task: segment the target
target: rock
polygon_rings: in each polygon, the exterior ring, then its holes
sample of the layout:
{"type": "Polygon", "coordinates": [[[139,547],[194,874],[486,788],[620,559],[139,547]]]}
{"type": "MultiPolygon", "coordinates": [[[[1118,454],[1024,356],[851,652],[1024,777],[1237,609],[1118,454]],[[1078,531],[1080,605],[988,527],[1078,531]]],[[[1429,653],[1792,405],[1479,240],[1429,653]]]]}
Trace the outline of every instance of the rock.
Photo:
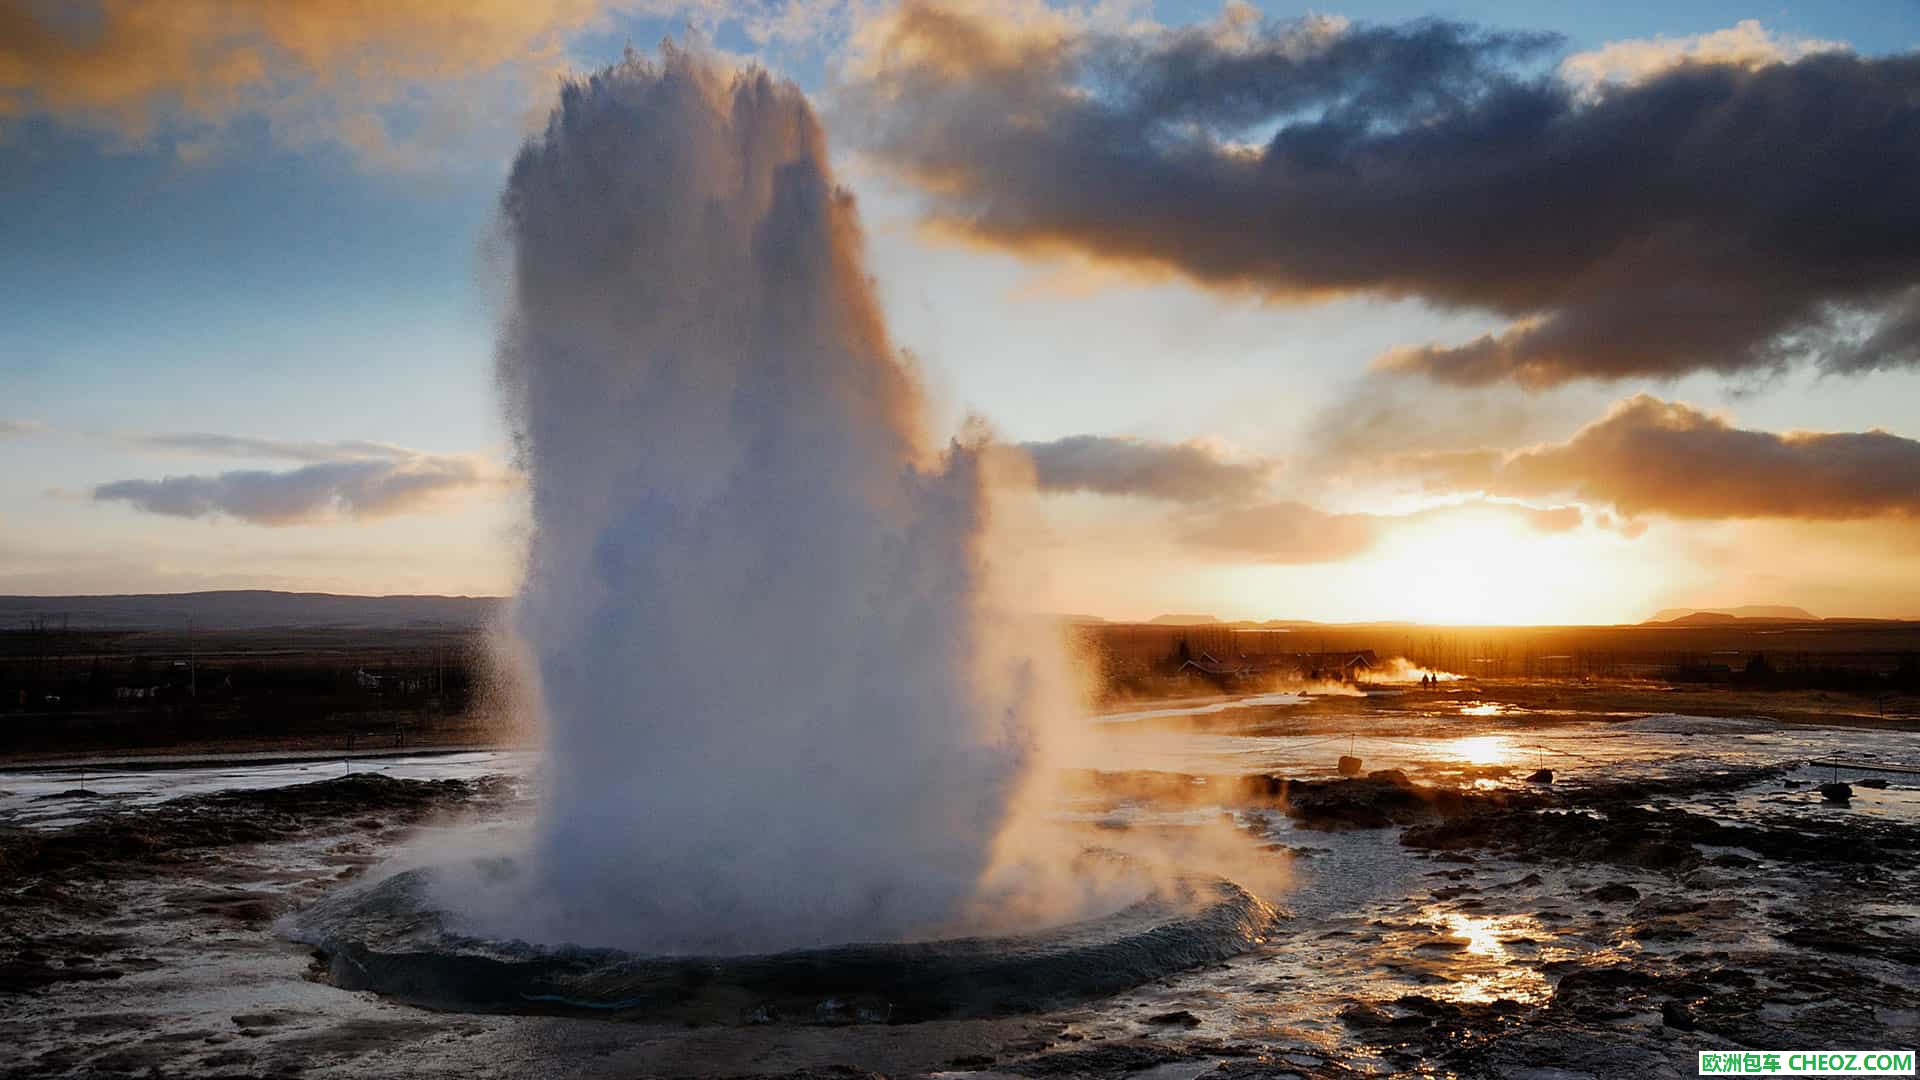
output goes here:
{"type": "Polygon", "coordinates": [[[1403,846],[1446,852],[1489,844],[1492,839],[1492,819],[1486,816],[1466,819],[1452,819],[1410,828],[1400,837],[1403,846]]]}
{"type": "Polygon", "coordinates": [[[70,962],[63,965],[50,964],[31,953],[23,953],[10,960],[0,961],[0,995],[31,994],[63,982],[111,980],[121,978],[126,973],[115,968],[92,965],[75,965],[70,962]]]}
{"type": "Polygon", "coordinates": [[[1143,1042],[1125,1042],[1041,1054],[1008,1064],[1005,1070],[1019,1076],[1038,1077],[1078,1077],[1092,1075],[1124,1075],[1189,1060],[1192,1055],[1176,1048],[1143,1042]]]}
{"type": "Polygon", "coordinates": [[[1674,1000],[1668,1000],[1662,1003],[1661,1011],[1663,1024],[1668,1027],[1683,1031],[1694,1031],[1697,1025],[1686,1003],[1674,1000]]]}
{"type": "Polygon", "coordinates": [[[1782,787],[1789,789],[1797,789],[1804,786],[1804,782],[1792,779],[1782,779],[1782,787]]]}
{"type": "Polygon", "coordinates": [[[1818,790],[1825,801],[1836,803],[1846,803],[1851,799],[1852,789],[1848,784],[1841,782],[1834,782],[1820,785],[1818,790]]]}
{"type": "Polygon", "coordinates": [[[1146,1017],[1144,1023],[1159,1026],[1167,1026],[1196,1027],[1201,1024],[1201,1020],[1188,1010],[1177,1010],[1146,1017]]]}
{"type": "Polygon", "coordinates": [[[1609,1022],[1630,1016],[1644,1008],[1643,998],[1657,980],[1650,974],[1625,964],[1576,969],[1562,976],[1553,993],[1550,1008],[1560,1015],[1579,1018],[1584,1022],[1609,1022]]]}
{"type": "Polygon", "coordinates": [[[1553,783],[1554,777],[1553,770],[1546,768],[1542,768],[1526,777],[1527,782],[1543,784],[1549,784],[1553,783]]]}
{"type": "Polygon", "coordinates": [[[1386,769],[1382,770],[1374,770],[1366,774],[1368,780],[1390,783],[1401,786],[1407,786],[1411,784],[1411,780],[1403,770],[1397,769],[1386,769]]]}
{"type": "Polygon", "coordinates": [[[459,804],[500,799],[509,794],[513,783],[503,778],[428,781],[393,778],[377,774],[355,775],[269,789],[229,790],[181,797],[136,814],[104,815],[59,829],[33,830],[0,827],[0,879],[43,877],[58,880],[77,873],[96,878],[107,864],[117,873],[130,873],[139,864],[177,862],[202,850],[260,843],[297,836],[319,826],[356,820],[377,809],[386,824],[407,824],[459,804]]]}
{"type": "Polygon", "coordinates": [[[1888,788],[1889,782],[1883,778],[1874,777],[1858,779],[1852,783],[1857,786],[1878,790],[1883,790],[1888,788]]]}
{"type": "Polygon", "coordinates": [[[1397,1017],[1374,1005],[1366,1003],[1357,1003],[1342,1010],[1339,1015],[1342,1021],[1349,1027],[1363,1029],[1376,1029],[1400,1027],[1424,1026],[1424,1020],[1418,1016],[1397,1017]]]}
{"type": "Polygon", "coordinates": [[[1678,879],[1691,890],[1698,892],[1734,887],[1734,880],[1705,866],[1700,866],[1679,871],[1678,879]]]}
{"type": "Polygon", "coordinates": [[[1337,765],[1339,773],[1344,776],[1357,776],[1362,772],[1363,766],[1362,758],[1346,755],[1339,756],[1337,765]]]}
{"type": "Polygon", "coordinates": [[[1622,883],[1612,883],[1589,891],[1586,895],[1591,898],[1606,903],[1626,903],[1637,902],[1641,896],[1640,892],[1632,886],[1622,883]]]}
{"type": "Polygon", "coordinates": [[[1698,859],[1698,854],[1689,844],[1657,841],[1637,845],[1626,853],[1626,861],[1634,865],[1655,869],[1670,869],[1681,866],[1698,859]]]}
{"type": "Polygon", "coordinates": [[[1304,827],[1322,829],[1361,828],[1380,828],[1411,823],[1431,812],[1430,791],[1409,785],[1369,779],[1351,778],[1336,781],[1294,783],[1286,789],[1284,812],[1304,827]]]}

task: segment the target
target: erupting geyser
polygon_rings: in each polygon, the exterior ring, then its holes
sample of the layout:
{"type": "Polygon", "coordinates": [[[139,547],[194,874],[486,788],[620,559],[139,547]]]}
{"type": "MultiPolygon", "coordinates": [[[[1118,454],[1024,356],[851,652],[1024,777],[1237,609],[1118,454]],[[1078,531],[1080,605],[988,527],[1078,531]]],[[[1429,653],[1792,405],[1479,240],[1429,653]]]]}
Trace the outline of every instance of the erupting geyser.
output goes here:
{"type": "Polygon", "coordinates": [[[735,74],[669,45],[658,64],[634,57],[567,88],[545,131],[519,155],[504,201],[514,280],[498,371],[532,493],[533,533],[513,626],[528,652],[549,733],[546,791],[530,870],[542,919],[556,920],[572,938],[659,951],[750,951],[850,940],[890,940],[949,927],[982,880],[1047,711],[1068,707],[1057,661],[1039,638],[1020,640],[1000,612],[982,454],[928,438],[917,383],[891,344],[863,268],[853,201],[832,182],[821,131],[802,93],[757,71],[735,74]]]}
{"type": "Polygon", "coordinates": [[[916,383],[889,343],[861,264],[852,201],[831,182],[819,129],[800,91],[757,72],[734,74],[669,45],[657,65],[634,57],[565,90],[545,132],[519,155],[504,202],[514,279],[498,371],[530,485],[534,528],[513,628],[548,729],[542,800],[529,853],[405,871],[301,911],[287,931],[319,947],[335,980],[441,1006],[693,1018],[914,1019],[1038,1008],[1105,993],[1246,950],[1274,913],[1235,884],[1163,872],[1152,891],[1135,878],[1141,867],[1034,826],[1036,763],[1074,704],[1056,634],[1009,616],[1011,547],[996,535],[988,475],[1007,455],[927,437],[916,383]]]}

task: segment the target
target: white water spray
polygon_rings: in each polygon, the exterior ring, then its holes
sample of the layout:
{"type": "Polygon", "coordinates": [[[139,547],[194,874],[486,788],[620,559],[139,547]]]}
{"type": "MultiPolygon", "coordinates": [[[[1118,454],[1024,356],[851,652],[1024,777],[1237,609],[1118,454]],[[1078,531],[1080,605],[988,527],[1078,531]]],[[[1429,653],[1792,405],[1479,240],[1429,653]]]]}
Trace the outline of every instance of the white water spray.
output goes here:
{"type": "Polygon", "coordinates": [[[1003,615],[1004,549],[992,541],[985,470],[996,457],[959,444],[941,451],[925,434],[919,388],[890,343],[862,266],[853,202],[830,178],[821,132],[801,92],[760,72],[734,73],[669,44],[657,64],[634,57],[574,85],[514,166],[504,203],[514,282],[497,361],[508,415],[530,480],[534,531],[514,617],[547,723],[548,765],[532,863],[533,891],[513,921],[529,935],[658,951],[755,951],[850,940],[892,940],[947,928],[967,914],[1016,805],[1046,716],[1072,706],[1053,642],[1016,633],[1003,615]]]}

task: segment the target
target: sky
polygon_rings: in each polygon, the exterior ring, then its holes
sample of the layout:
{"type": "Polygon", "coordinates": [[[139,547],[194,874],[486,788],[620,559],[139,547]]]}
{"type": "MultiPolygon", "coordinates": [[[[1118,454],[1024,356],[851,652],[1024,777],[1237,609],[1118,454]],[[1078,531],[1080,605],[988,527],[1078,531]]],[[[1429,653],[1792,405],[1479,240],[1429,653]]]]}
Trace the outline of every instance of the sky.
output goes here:
{"type": "Polygon", "coordinates": [[[814,102],[866,229],[867,259],[894,339],[927,382],[941,432],[976,419],[1034,464],[1049,576],[1033,599],[1042,609],[1132,620],[1174,610],[1240,618],[1557,623],[1635,622],[1660,607],[1790,603],[1823,615],[1920,616],[1920,171],[1920,2],[1691,4],[1354,3],[1317,10],[1289,4],[584,0],[447,5],[433,0],[157,3],[0,0],[0,593],[97,593],[257,587],[361,593],[501,594],[513,590],[527,516],[492,378],[503,261],[497,205],[515,149],[541,124],[561,82],[675,35],[794,79],[814,102]]]}

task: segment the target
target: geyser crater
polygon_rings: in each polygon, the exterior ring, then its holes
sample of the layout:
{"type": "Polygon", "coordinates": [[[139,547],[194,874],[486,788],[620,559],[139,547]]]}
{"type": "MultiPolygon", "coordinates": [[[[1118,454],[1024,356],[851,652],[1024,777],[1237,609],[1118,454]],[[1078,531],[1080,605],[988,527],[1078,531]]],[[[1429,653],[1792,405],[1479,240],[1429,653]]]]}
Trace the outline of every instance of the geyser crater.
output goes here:
{"type": "MultiPolygon", "coordinates": [[[[1226,959],[1256,946],[1277,918],[1273,909],[1237,885],[1218,878],[1182,879],[1111,914],[1042,931],[919,942],[861,942],[757,955],[657,956],[604,947],[554,946],[476,936],[441,898],[440,867],[398,873],[366,889],[337,893],[302,912],[292,936],[315,946],[336,986],[372,990],[427,1007],[476,1011],[581,1013],[606,1017],[710,1023],[801,1022],[910,1022],[1044,1010],[1110,994],[1180,971],[1226,959]]],[[[518,869],[502,859],[454,870],[509,882],[518,869]]]]}

